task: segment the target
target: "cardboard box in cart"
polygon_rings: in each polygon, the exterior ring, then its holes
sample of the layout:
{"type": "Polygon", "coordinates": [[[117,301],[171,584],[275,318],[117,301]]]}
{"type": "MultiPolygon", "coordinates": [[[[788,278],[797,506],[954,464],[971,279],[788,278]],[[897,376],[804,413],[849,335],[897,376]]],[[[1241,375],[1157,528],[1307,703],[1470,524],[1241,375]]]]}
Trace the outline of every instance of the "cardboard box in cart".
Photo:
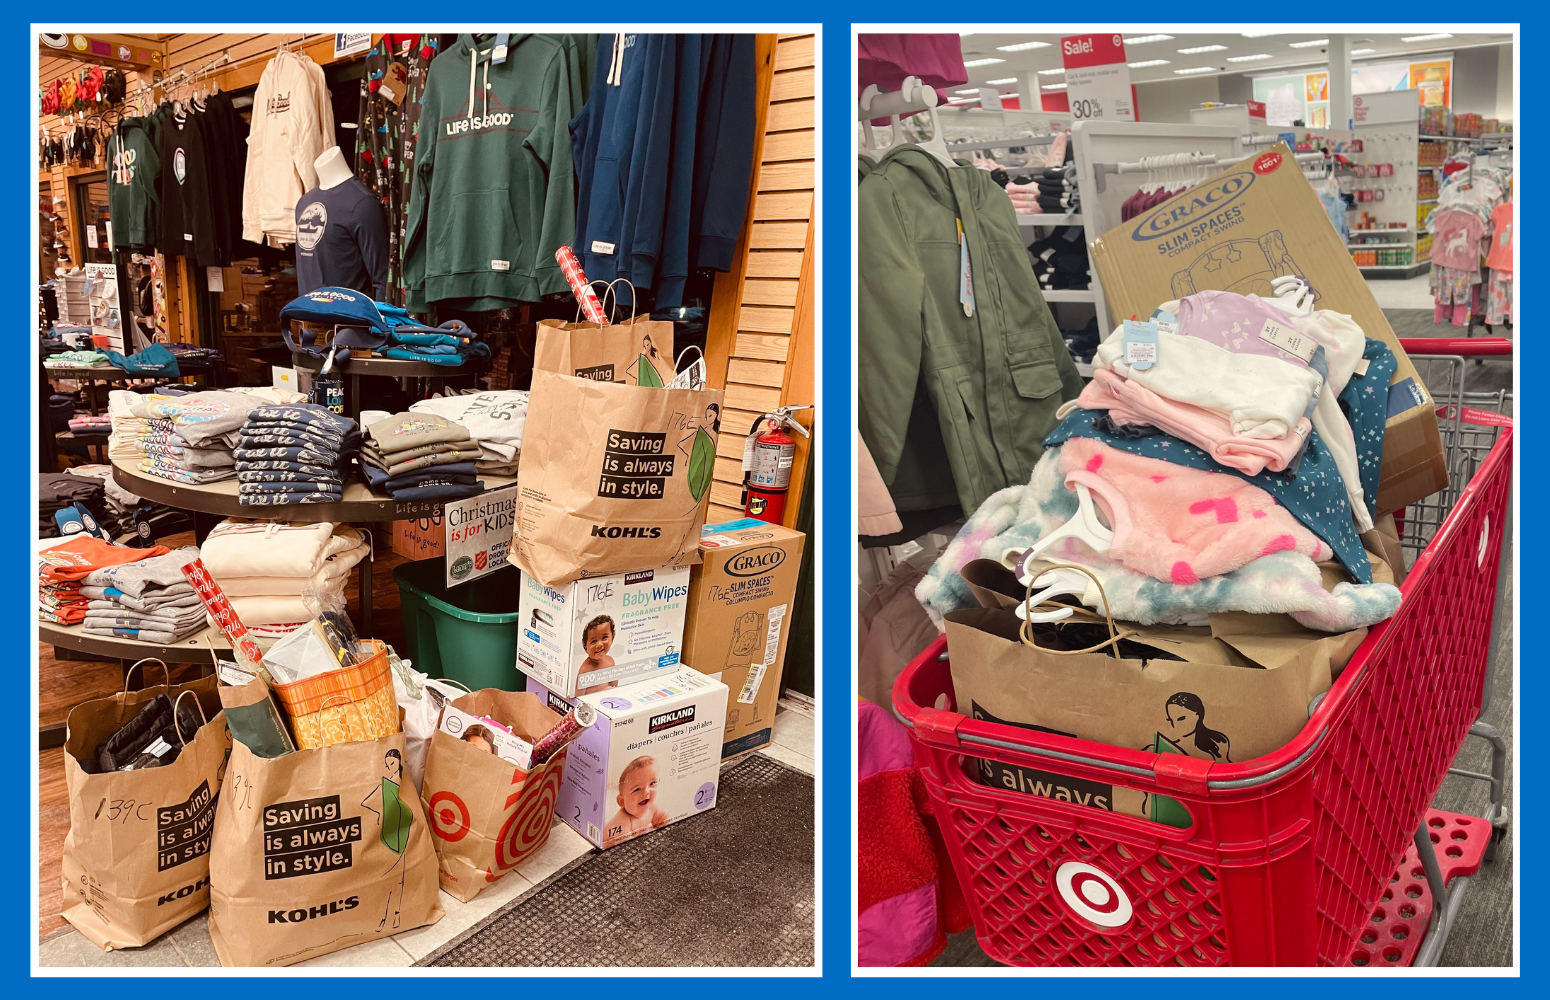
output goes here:
{"type": "MultiPolygon", "coordinates": [[[[591,843],[605,849],[715,806],[721,759],[720,748],[728,693],[725,684],[690,669],[681,669],[580,698],[597,710],[599,718],[570,748],[556,805],[558,815],[591,843]]],[[[566,702],[530,679],[528,689],[562,712],[566,702]]]]}
{"type": "Polygon", "coordinates": [[[547,586],[523,572],[519,602],[517,669],[557,694],[568,698],[625,682],[648,673],[672,670],[679,665],[689,587],[689,568],[652,569],[612,576],[586,578],[560,586],[547,586]]]}
{"type": "Polygon", "coordinates": [[[1194,188],[1107,232],[1089,244],[1112,321],[1149,316],[1160,303],[1209,289],[1272,297],[1271,279],[1292,274],[1304,276],[1316,293],[1316,307],[1349,314],[1368,336],[1384,341],[1396,354],[1399,367],[1392,379],[1381,474],[1376,501],[1379,514],[1425,498],[1448,484],[1447,469],[1432,400],[1311,187],[1283,142],[1266,151],[1227,168],[1194,188]]]}
{"type": "Polygon", "coordinates": [[[701,563],[692,570],[683,643],[683,662],[701,672],[719,676],[729,691],[722,757],[729,757],[770,743],[790,629],[788,617],[794,601],[806,535],[780,525],[749,518],[702,527],[700,547],[701,563]]]}

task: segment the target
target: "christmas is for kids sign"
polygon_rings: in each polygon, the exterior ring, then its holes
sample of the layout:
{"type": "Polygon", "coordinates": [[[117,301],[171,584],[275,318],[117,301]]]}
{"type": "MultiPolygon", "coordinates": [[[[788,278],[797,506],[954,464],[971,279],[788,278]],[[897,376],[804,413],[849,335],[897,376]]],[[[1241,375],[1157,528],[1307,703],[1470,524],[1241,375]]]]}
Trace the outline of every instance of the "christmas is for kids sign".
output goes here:
{"type": "Polygon", "coordinates": [[[471,581],[508,565],[509,550],[514,528],[517,488],[514,484],[508,487],[484,493],[475,497],[449,502],[444,506],[446,584],[448,588],[471,581]]]}

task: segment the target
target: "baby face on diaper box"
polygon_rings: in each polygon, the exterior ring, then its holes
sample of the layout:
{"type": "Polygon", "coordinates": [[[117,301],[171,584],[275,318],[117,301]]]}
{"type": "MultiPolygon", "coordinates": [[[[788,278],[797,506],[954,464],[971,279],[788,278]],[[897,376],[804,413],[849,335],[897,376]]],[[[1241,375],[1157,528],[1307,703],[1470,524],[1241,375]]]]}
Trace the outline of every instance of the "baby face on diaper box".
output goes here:
{"type": "MultiPolygon", "coordinates": [[[[606,849],[715,806],[728,689],[718,679],[684,668],[579,698],[596,709],[599,718],[570,748],[555,809],[562,819],[595,846],[606,849]]],[[[568,702],[530,678],[527,689],[561,711],[568,710],[568,702]]]]}

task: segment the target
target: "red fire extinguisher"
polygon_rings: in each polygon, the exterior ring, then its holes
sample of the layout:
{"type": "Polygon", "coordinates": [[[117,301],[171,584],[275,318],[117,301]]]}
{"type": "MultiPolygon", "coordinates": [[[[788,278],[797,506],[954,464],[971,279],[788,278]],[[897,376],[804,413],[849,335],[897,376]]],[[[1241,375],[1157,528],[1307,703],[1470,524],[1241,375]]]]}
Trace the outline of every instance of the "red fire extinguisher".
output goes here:
{"type": "Polygon", "coordinates": [[[745,450],[745,476],[744,493],[745,515],[771,523],[781,523],[785,511],[797,441],[785,431],[788,426],[805,435],[807,430],[790,417],[791,411],[806,407],[784,407],[760,417],[750,432],[750,438],[758,431],[760,422],[766,424],[765,432],[752,440],[745,450]]]}

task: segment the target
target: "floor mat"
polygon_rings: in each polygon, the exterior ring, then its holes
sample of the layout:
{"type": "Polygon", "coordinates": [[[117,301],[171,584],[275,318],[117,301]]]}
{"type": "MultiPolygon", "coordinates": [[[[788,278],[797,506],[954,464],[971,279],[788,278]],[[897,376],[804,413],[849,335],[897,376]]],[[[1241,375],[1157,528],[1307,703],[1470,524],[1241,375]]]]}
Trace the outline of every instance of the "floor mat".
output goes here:
{"type": "Polygon", "coordinates": [[[814,965],[814,778],[756,754],[722,774],[715,809],[595,855],[419,965],[446,967],[571,966],[692,966],[801,967],[814,965]]]}

